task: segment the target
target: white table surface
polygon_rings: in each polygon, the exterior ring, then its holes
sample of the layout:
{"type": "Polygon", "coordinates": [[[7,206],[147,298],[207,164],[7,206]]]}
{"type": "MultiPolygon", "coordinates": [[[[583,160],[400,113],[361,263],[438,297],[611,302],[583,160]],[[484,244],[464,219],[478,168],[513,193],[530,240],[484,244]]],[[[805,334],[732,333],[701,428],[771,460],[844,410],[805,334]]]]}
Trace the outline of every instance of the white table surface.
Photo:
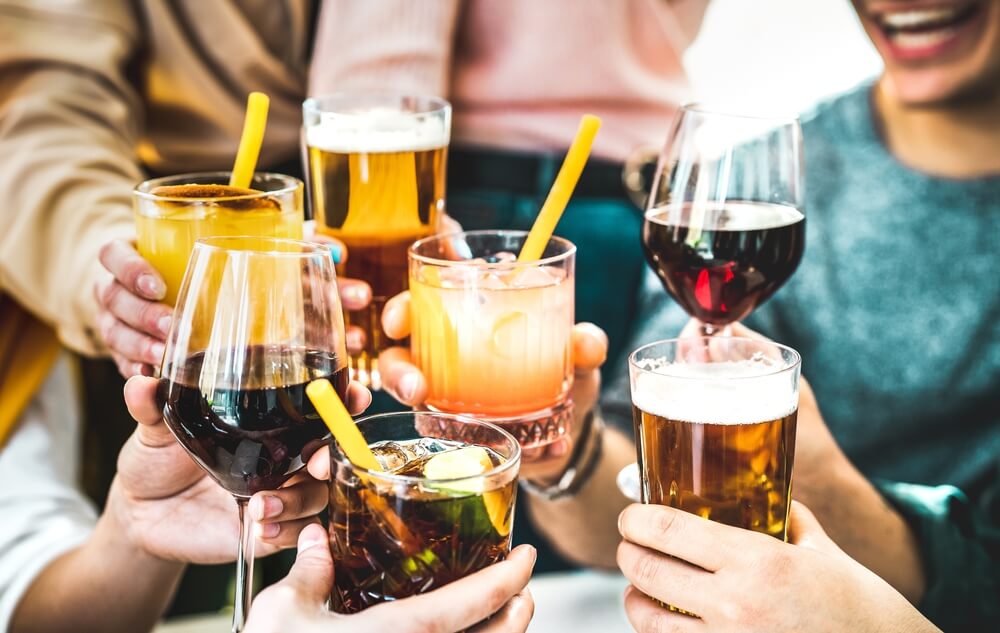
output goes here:
{"type": "MultiPolygon", "coordinates": [[[[566,573],[541,575],[533,579],[529,585],[537,608],[528,633],[614,633],[630,631],[622,606],[622,594],[626,585],[625,580],[618,574],[583,571],[566,573]]],[[[225,633],[229,631],[231,615],[227,614],[181,618],[161,625],[156,629],[156,633],[225,633]]],[[[405,633],[405,629],[401,626],[400,633],[405,633]]]]}

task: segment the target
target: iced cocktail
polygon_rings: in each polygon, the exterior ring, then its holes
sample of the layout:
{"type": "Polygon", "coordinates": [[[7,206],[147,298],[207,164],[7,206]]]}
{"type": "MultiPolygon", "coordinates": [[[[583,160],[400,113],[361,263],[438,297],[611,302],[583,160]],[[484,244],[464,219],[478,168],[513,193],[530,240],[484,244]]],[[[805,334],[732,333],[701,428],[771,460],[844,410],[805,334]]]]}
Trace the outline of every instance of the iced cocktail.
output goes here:
{"type": "Polygon", "coordinates": [[[331,451],[330,520],[330,543],[337,569],[330,600],[336,612],[353,613],[382,602],[429,591],[502,560],[509,553],[520,449],[514,438],[494,425],[435,412],[409,412],[371,416],[356,423],[385,472],[368,471],[349,462],[336,447],[331,451]]]}
{"type": "Polygon", "coordinates": [[[523,447],[536,447],[553,442],[566,432],[571,416],[570,391],[573,377],[572,328],[574,321],[574,279],[575,245],[561,238],[552,237],[540,259],[528,262],[515,261],[528,233],[519,231],[475,231],[427,238],[414,243],[410,250],[411,346],[414,361],[425,374],[430,390],[425,404],[432,410],[469,415],[497,424],[515,436],[523,447]]]}

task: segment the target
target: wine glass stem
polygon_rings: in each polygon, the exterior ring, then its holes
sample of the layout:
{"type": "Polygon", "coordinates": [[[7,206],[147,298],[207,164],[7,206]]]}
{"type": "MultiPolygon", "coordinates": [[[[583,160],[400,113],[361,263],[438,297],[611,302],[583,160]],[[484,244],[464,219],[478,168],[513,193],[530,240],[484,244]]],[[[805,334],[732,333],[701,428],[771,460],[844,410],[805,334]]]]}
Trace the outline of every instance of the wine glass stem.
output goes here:
{"type": "Polygon", "coordinates": [[[242,633],[251,604],[252,592],[254,555],[254,546],[255,542],[253,520],[248,516],[247,509],[248,499],[237,498],[240,528],[240,544],[237,556],[237,570],[235,590],[235,604],[232,628],[232,633],[242,633]]]}

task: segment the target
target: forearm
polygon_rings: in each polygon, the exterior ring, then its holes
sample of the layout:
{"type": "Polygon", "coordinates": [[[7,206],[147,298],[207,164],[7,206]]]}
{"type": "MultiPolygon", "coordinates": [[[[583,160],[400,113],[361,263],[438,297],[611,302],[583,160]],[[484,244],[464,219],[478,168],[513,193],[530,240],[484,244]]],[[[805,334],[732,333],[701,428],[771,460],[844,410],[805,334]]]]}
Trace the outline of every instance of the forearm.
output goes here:
{"type": "Polygon", "coordinates": [[[600,460],[588,479],[574,496],[552,501],[528,494],[523,497],[527,499],[532,519],[536,527],[560,553],[571,560],[584,565],[613,569],[617,568],[615,557],[620,537],[617,526],[618,514],[630,503],[617,488],[616,478],[621,469],[635,461],[636,456],[633,441],[615,429],[605,428],[600,460]]]}
{"type": "Polygon", "coordinates": [[[149,555],[129,542],[126,528],[116,519],[114,511],[106,511],[99,521],[90,539],[84,544],[57,559],[42,572],[24,595],[11,622],[10,633],[45,633],[66,631],[112,633],[134,633],[151,630],[168,606],[176,589],[184,567],[179,563],[164,561],[149,555]]]}
{"type": "Polygon", "coordinates": [[[794,484],[794,496],[810,508],[833,540],[849,555],[888,582],[913,604],[919,604],[925,590],[925,577],[917,543],[905,521],[883,498],[867,479],[841,454],[834,459],[825,460],[823,467],[813,472],[797,472],[794,484]]]}

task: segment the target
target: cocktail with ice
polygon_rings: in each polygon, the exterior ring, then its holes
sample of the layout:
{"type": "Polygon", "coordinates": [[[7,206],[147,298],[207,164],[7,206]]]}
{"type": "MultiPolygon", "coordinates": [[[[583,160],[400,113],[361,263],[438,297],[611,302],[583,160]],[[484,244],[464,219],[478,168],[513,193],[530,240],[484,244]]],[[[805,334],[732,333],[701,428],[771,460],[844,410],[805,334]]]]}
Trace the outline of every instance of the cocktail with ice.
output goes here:
{"type": "Polygon", "coordinates": [[[512,433],[524,447],[537,447],[553,442],[567,431],[572,405],[569,396],[573,378],[572,331],[574,320],[574,281],[575,245],[556,236],[550,239],[540,259],[524,262],[516,259],[528,233],[519,231],[475,231],[427,238],[414,243],[410,249],[411,347],[414,360],[424,373],[430,389],[425,405],[433,410],[470,415],[493,422],[512,433]]]}
{"type": "Polygon", "coordinates": [[[337,568],[330,602],[336,612],[353,613],[382,602],[429,591],[500,561],[509,553],[520,449],[513,437],[499,428],[483,422],[435,412],[409,412],[371,416],[356,423],[384,472],[369,471],[352,463],[336,448],[331,452],[330,519],[330,542],[337,568]]]}

